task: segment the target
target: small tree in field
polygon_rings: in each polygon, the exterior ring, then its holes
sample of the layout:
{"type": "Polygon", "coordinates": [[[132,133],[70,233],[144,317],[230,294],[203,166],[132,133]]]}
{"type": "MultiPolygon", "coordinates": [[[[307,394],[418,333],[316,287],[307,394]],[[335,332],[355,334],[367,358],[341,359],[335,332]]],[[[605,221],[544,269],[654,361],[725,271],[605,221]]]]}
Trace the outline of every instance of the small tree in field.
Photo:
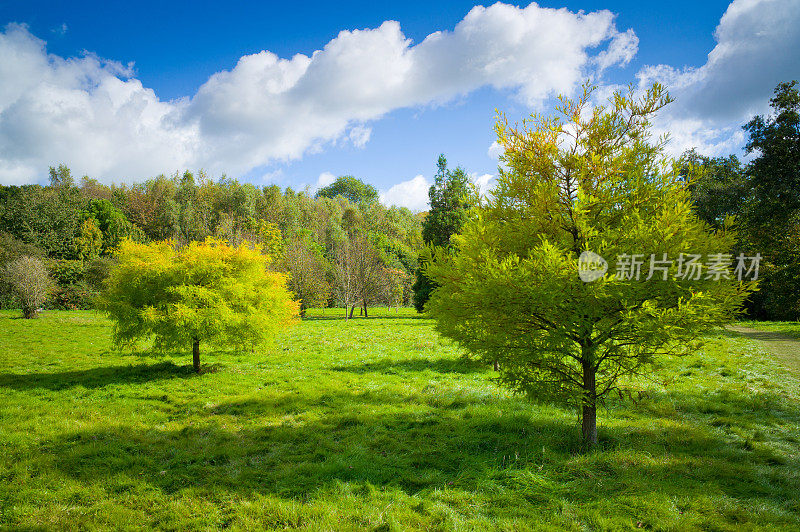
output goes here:
{"type": "Polygon", "coordinates": [[[350,305],[350,312],[345,314],[345,318],[352,318],[356,302],[361,302],[364,316],[367,317],[369,303],[378,299],[381,295],[383,278],[383,265],[373,243],[366,235],[356,234],[342,242],[337,250],[334,265],[335,292],[339,300],[344,304],[346,310],[350,305]]]}
{"type": "Polygon", "coordinates": [[[210,239],[205,242],[193,242],[182,248],[170,241],[145,244],[123,241],[118,254],[118,264],[111,273],[99,302],[99,308],[107,312],[115,322],[114,339],[118,346],[133,344],[140,338],[153,338],[157,350],[179,349],[192,345],[194,371],[200,372],[200,342],[223,347],[230,345],[251,348],[271,337],[275,331],[285,327],[297,314],[298,309],[285,285],[285,276],[267,270],[267,257],[260,253],[259,248],[246,245],[230,246],[224,241],[210,239]]]}
{"type": "Polygon", "coordinates": [[[11,286],[21,303],[24,318],[28,319],[37,318],[37,310],[45,301],[53,286],[52,281],[44,264],[38,258],[27,256],[22,256],[6,265],[4,274],[6,280],[11,286]]]}
{"type": "Polygon", "coordinates": [[[438,286],[428,304],[439,331],[490,362],[499,361],[500,381],[536,399],[569,404],[581,409],[583,440],[590,446],[597,443],[596,407],[610,391],[627,386],[624,377],[645,374],[665,354],[680,354],[711,327],[725,323],[736,313],[750,286],[726,278],[728,264],[723,257],[719,275],[685,276],[686,265],[680,262],[681,255],[700,255],[703,262],[730,251],[733,236],[721,230],[714,234],[693,213],[687,189],[679,174],[679,165],[661,155],[665,139],[651,142],[648,119],[670,99],[658,84],[640,98],[616,93],[607,108],[589,106],[590,86],[576,102],[562,98],[558,118],[534,117],[514,127],[501,117],[495,128],[504,153],[497,187],[492,197],[453,239],[454,250],[433,261],[428,271],[438,286]],[[579,256],[588,250],[608,259],[609,272],[590,283],[579,277],[579,256]],[[660,261],[659,270],[647,280],[651,256],[660,261]],[[641,261],[641,277],[635,275],[635,263],[626,265],[626,258],[641,261]]]}
{"type": "Polygon", "coordinates": [[[309,239],[299,239],[287,243],[283,250],[283,259],[286,270],[290,273],[289,287],[296,295],[300,303],[300,315],[304,318],[306,309],[326,305],[331,293],[327,277],[325,261],[322,251],[317,244],[309,239]]]}

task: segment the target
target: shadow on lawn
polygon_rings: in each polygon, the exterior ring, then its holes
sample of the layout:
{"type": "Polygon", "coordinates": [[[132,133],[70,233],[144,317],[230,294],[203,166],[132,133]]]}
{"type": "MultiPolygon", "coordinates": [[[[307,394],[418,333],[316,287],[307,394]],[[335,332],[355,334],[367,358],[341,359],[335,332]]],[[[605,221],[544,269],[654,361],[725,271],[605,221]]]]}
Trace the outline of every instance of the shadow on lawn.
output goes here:
{"type": "MultiPolygon", "coordinates": [[[[394,320],[426,320],[422,322],[427,322],[427,320],[424,316],[392,315],[380,315],[378,316],[369,316],[365,318],[364,316],[356,316],[346,321],[355,323],[364,320],[381,320],[385,319],[394,320]]],[[[342,315],[320,316],[308,316],[301,318],[305,321],[317,321],[336,320],[344,322],[345,320],[343,313],[342,315]]]]}
{"type": "Polygon", "coordinates": [[[416,358],[401,360],[387,358],[374,362],[368,362],[361,364],[335,366],[330,369],[334,371],[347,372],[359,374],[375,372],[376,373],[393,374],[399,372],[421,372],[430,370],[434,372],[464,374],[489,371],[490,366],[481,361],[465,358],[454,359],[446,358],[433,359],[427,358],[416,358]]]}
{"type": "Polygon", "coordinates": [[[112,384],[121,384],[142,383],[163,380],[189,377],[195,374],[190,366],[178,366],[171,362],[163,362],[154,364],[120,365],[51,373],[42,373],[20,374],[6,373],[0,374],[0,388],[8,388],[16,390],[46,389],[53,390],[60,390],[80,386],[87,388],[99,388],[112,384]]]}
{"type": "MultiPolygon", "coordinates": [[[[712,409],[706,396],[685,396],[671,398],[686,403],[689,419],[676,422],[645,411],[634,411],[632,421],[600,429],[603,452],[580,453],[578,425],[545,416],[533,417],[520,411],[499,415],[496,405],[481,409],[479,400],[455,409],[444,407],[397,413],[382,395],[337,393],[323,417],[311,416],[312,421],[286,421],[278,425],[263,425],[249,420],[280,420],[283,412],[303,413],[320,401],[288,396],[279,401],[249,401],[222,405],[207,412],[207,420],[179,430],[138,430],[124,426],[105,430],[76,432],[60,439],[42,443],[41,459],[83,482],[112,483],[105,490],[142,482],[171,494],[190,487],[210,492],[271,493],[286,497],[305,497],[336,482],[366,483],[379,487],[396,487],[407,493],[448,488],[472,491],[523,490],[527,501],[535,505],[557,505],[560,498],[602,502],[611,499],[629,500],[632,494],[657,494],[665,499],[688,501],[711,494],[737,498],[742,506],[770,504],[787,509],[800,495],[791,466],[783,466],[754,446],[734,442],[727,431],[712,423],[723,412],[737,415],[755,406],[748,396],[727,394],[724,404],[712,409]],[[247,428],[235,430],[221,415],[236,415],[247,428]]],[[[783,402],[781,416],[800,421],[798,409],[783,402]]]]}
{"type": "Polygon", "coordinates": [[[729,330],[725,329],[719,333],[728,338],[739,338],[744,337],[753,340],[768,341],[786,341],[795,342],[800,341],[799,337],[790,333],[776,331],[736,330],[729,330]]]}

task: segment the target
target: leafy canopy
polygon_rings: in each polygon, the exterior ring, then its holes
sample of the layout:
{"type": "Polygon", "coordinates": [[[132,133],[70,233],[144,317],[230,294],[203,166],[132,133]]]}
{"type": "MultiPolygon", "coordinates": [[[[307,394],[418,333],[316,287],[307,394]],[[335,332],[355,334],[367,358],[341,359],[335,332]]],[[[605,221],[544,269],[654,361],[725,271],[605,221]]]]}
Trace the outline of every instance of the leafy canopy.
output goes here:
{"type": "MultiPolygon", "coordinates": [[[[422,223],[422,235],[425,245],[437,247],[449,247],[451,236],[458,233],[469,217],[471,208],[479,203],[479,199],[476,187],[472,184],[463,168],[458,167],[454,170],[448,170],[446,157],[442,153],[437,160],[437,172],[428,193],[430,208],[422,223]]],[[[415,309],[423,313],[424,307],[436,285],[426,274],[427,263],[431,260],[430,250],[424,250],[419,256],[419,266],[413,288],[415,309]]]]}
{"type": "Polygon", "coordinates": [[[331,184],[318,190],[316,194],[316,198],[334,198],[337,196],[342,196],[351,202],[356,204],[363,203],[371,203],[378,200],[379,195],[374,186],[370,185],[355,177],[351,176],[340,176],[331,184]]]}
{"type": "Polygon", "coordinates": [[[115,321],[114,338],[118,345],[130,344],[141,338],[153,338],[157,350],[181,349],[200,341],[219,346],[252,347],[268,339],[277,331],[287,326],[297,314],[297,307],[285,285],[285,276],[267,270],[267,259],[258,248],[246,245],[232,246],[224,241],[209,239],[204,242],[193,242],[181,248],[171,241],[142,244],[125,239],[120,245],[118,264],[111,273],[98,305],[115,321]]]}
{"type": "Polygon", "coordinates": [[[744,128],[750,133],[746,151],[755,155],[746,171],[752,197],[746,206],[742,221],[746,228],[747,237],[743,245],[765,256],[761,289],[749,302],[749,312],[758,318],[792,320],[800,319],[800,94],[797,81],[779,83],[770,102],[773,113],[769,116],[755,116],[744,128]]]}
{"type": "Polygon", "coordinates": [[[536,399],[556,401],[583,407],[583,435],[588,444],[596,442],[596,406],[609,391],[625,389],[624,376],[646,373],[660,355],[684,352],[699,335],[733,317],[748,287],[728,280],[677,278],[677,261],[670,266],[665,279],[661,272],[646,282],[647,264],[639,281],[616,273],[617,256],[636,255],[677,258],[681,253],[702,255],[704,261],[713,254],[728,252],[733,242],[730,232],[711,233],[692,211],[688,191],[679,175],[680,166],[663,155],[664,138],[653,141],[649,132],[650,117],[671,100],[658,84],[640,98],[616,92],[607,107],[590,107],[591,86],[576,101],[562,98],[557,117],[534,116],[517,127],[501,116],[495,128],[504,153],[497,187],[493,195],[465,225],[460,235],[453,236],[454,251],[433,261],[427,270],[438,286],[428,304],[439,331],[489,361],[499,360],[501,382],[536,399]],[[601,279],[587,283],[578,276],[578,257],[586,250],[602,255],[609,262],[609,270],[601,279]]]}

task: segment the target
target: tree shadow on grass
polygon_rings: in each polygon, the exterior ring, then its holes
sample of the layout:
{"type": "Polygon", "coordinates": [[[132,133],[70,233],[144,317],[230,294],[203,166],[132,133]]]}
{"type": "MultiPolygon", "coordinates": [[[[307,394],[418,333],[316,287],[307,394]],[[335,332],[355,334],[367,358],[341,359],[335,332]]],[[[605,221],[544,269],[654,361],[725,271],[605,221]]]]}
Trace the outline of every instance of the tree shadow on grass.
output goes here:
{"type": "MultiPolygon", "coordinates": [[[[100,388],[112,384],[134,384],[189,377],[195,374],[190,366],[179,366],[170,361],[152,364],[145,364],[106,366],[87,369],[50,373],[42,373],[20,374],[6,373],[0,374],[0,388],[7,388],[22,391],[36,389],[61,390],[81,386],[85,388],[100,388]]],[[[214,367],[209,367],[203,371],[213,371],[214,367]]]]}
{"type": "Polygon", "coordinates": [[[400,360],[387,358],[374,362],[367,362],[362,364],[344,365],[335,366],[330,369],[334,371],[356,373],[356,374],[371,373],[395,374],[399,372],[416,372],[431,371],[439,373],[452,373],[459,374],[480,373],[488,371],[490,367],[486,363],[472,359],[461,357],[456,359],[446,358],[431,359],[427,358],[415,358],[400,360]]]}
{"type": "MultiPolygon", "coordinates": [[[[686,504],[712,496],[726,497],[741,509],[770,506],[791,512],[800,492],[792,465],[763,449],[758,442],[740,442],[714,422],[722,413],[729,414],[731,424],[744,412],[748,423],[758,424],[757,408],[778,400],[766,396],[756,400],[740,393],[718,398],[687,394],[671,398],[687,416],[662,415],[645,410],[633,411],[631,421],[600,427],[601,449],[586,453],[580,448],[577,425],[558,418],[519,410],[498,416],[500,404],[484,405],[477,399],[458,408],[417,409],[416,413],[398,409],[404,398],[389,403],[382,395],[339,392],[326,396],[324,415],[302,416],[321,400],[287,395],[278,401],[247,401],[221,405],[208,411],[205,420],[177,430],[139,430],[125,426],[93,431],[79,431],[42,443],[37,471],[53,467],[85,483],[100,483],[109,491],[141,482],[170,494],[189,488],[216,498],[222,491],[240,494],[268,493],[284,497],[305,498],[338,482],[397,488],[410,495],[450,488],[467,492],[522,494],[517,499],[503,499],[520,507],[558,505],[561,499],[592,505],[621,504],[635,514],[630,497],[653,496],[667,505],[686,504]],[[229,428],[242,420],[243,428],[229,428]],[[286,413],[299,416],[285,420],[286,413]]],[[[799,421],[797,406],[782,404],[779,416],[799,421]]]]}
{"type": "Polygon", "coordinates": [[[369,320],[416,320],[422,323],[429,323],[428,317],[420,316],[415,316],[401,315],[393,316],[387,315],[362,317],[364,316],[355,316],[347,320],[345,320],[344,316],[339,316],[336,315],[332,316],[308,316],[302,317],[303,321],[340,321],[344,322],[345,321],[355,323],[360,321],[369,320]]]}
{"type": "Polygon", "coordinates": [[[718,332],[719,335],[728,338],[741,338],[743,337],[749,339],[770,342],[778,341],[787,342],[797,342],[800,346],[800,337],[794,335],[789,333],[777,331],[755,331],[732,330],[724,329],[718,332]]]}

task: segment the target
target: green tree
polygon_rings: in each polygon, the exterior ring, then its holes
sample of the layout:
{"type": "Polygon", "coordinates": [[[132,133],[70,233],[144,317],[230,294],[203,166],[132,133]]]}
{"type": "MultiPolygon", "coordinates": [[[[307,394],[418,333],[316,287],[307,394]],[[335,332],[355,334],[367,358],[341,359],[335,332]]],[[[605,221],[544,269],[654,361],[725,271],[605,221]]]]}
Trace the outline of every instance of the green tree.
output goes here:
{"type": "Polygon", "coordinates": [[[5,231],[21,241],[31,244],[42,250],[50,257],[74,257],[74,240],[78,233],[81,221],[80,210],[83,201],[77,188],[60,186],[54,187],[42,187],[38,185],[27,185],[20,187],[13,186],[5,187],[0,186],[0,231],[5,231]]]}
{"type": "Polygon", "coordinates": [[[116,208],[110,200],[104,199],[94,199],[89,201],[87,208],[81,213],[84,220],[92,220],[102,234],[102,242],[101,255],[108,255],[115,251],[123,239],[128,238],[141,239],[142,237],[139,231],[130,223],[122,212],[116,208]]]}
{"type": "Polygon", "coordinates": [[[82,223],[74,243],[75,251],[78,258],[83,261],[90,261],[98,258],[103,247],[103,232],[98,228],[94,218],[87,218],[82,223]]]}
{"type": "MultiPolygon", "coordinates": [[[[779,83],[775,90],[775,95],[770,101],[773,112],[772,116],[755,116],[744,128],[749,134],[749,140],[746,146],[746,152],[757,155],[750,164],[747,172],[755,197],[748,216],[753,226],[767,230],[783,229],[788,221],[800,208],[800,93],[797,81],[779,83]]],[[[779,235],[762,235],[767,237],[779,235]]]]}
{"type": "MultiPolygon", "coordinates": [[[[469,217],[470,209],[478,203],[478,194],[463,168],[458,167],[454,170],[448,170],[445,156],[441,154],[437,162],[437,172],[434,179],[434,183],[429,189],[430,208],[422,223],[422,237],[425,244],[436,247],[449,247],[451,236],[459,232],[469,217]]],[[[420,257],[420,261],[413,287],[414,303],[417,312],[422,312],[436,284],[426,275],[426,268],[431,259],[431,253],[423,253],[420,257]]]]}
{"type": "Polygon", "coordinates": [[[70,170],[67,166],[60,163],[58,167],[49,167],[49,178],[51,187],[63,187],[68,188],[73,187],[75,183],[70,170]]]}
{"type": "Polygon", "coordinates": [[[756,318],[791,320],[800,319],[800,92],[796,81],[778,84],[771,100],[772,114],[768,116],[755,116],[744,128],[750,133],[746,150],[755,156],[747,169],[748,183],[752,191],[752,199],[747,205],[742,222],[745,239],[743,246],[748,247],[751,253],[760,252],[764,258],[759,292],[753,295],[748,305],[749,312],[756,318]]]}
{"type": "Polygon", "coordinates": [[[252,248],[244,244],[236,247],[210,239],[202,243],[193,242],[181,248],[169,241],[150,244],[140,244],[127,240],[121,244],[117,264],[106,283],[106,288],[99,299],[99,307],[114,320],[114,340],[118,346],[133,345],[140,338],[153,338],[156,350],[178,349],[184,346],[192,345],[194,371],[200,372],[200,346],[202,341],[220,347],[235,346],[253,348],[287,325],[297,314],[297,305],[286,288],[284,275],[267,270],[267,259],[257,247],[252,248]]]}
{"type": "Polygon", "coordinates": [[[355,177],[347,175],[338,177],[332,184],[319,189],[316,193],[316,198],[334,198],[337,196],[343,196],[351,202],[355,204],[376,202],[379,197],[377,190],[372,186],[355,177]]]}
{"type": "MultiPolygon", "coordinates": [[[[663,355],[690,350],[694,339],[735,316],[750,285],[705,275],[696,280],[679,270],[681,253],[699,254],[707,261],[730,250],[734,237],[723,230],[713,235],[695,215],[678,166],[663,155],[664,140],[653,141],[649,133],[649,118],[670,100],[660,85],[654,85],[642,98],[616,92],[607,107],[588,107],[592,89],[587,86],[578,101],[562,98],[555,117],[533,116],[517,127],[501,117],[496,126],[499,144],[504,150],[497,188],[488,201],[454,238],[452,254],[441,253],[427,270],[438,285],[427,306],[440,332],[488,361],[500,361],[500,381],[535,399],[572,405],[581,410],[583,440],[590,446],[597,444],[597,406],[609,392],[633,386],[626,377],[648,373],[663,355]],[[593,282],[584,282],[579,275],[579,256],[588,250],[617,263],[617,267],[593,282]],[[667,257],[673,262],[649,280],[634,275],[636,257],[649,257],[662,260],[667,257]]],[[[721,256],[719,270],[727,274],[729,257],[721,256]]]]}
{"type": "Polygon", "coordinates": [[[694,150],[685,152],[681,161],[681,174],[686,181],[697,216],[717,230],[723,226],[727,217],[740,217],[750,196],[750,188],[745,173],[745,169],[735,155],[714,158],[701,155],[694,150]]]}

